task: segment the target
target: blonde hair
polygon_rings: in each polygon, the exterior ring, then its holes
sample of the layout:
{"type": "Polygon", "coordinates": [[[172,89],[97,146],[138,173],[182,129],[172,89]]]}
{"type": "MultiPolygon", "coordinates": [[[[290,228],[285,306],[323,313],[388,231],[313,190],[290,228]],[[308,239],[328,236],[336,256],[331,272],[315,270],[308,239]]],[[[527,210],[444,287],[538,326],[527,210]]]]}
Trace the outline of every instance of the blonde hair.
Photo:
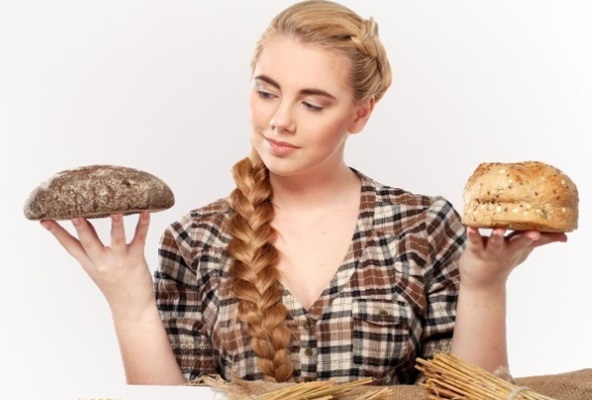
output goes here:
{"type": "Polygon", "coordinates": [[[234,212],[229,221],[228,230],[232,237],[228,247],[228,252],[234,259],[230,272],[233,293],[238,299],[238,319],[244,323],[251,338],[251,346],[258,357],[257,366],[263,373],[279,382],[289,380],[293,370],[289,348],[291,333],[284,323],[288,310],[282,302],[282,290],[279,284],[279,273],[276,268],[279,253],[272,243],[275,233],[271,225],[274,214],[272,202],[272,191],[267,169],[254,150],[250,156],[241,160],[233,168],[233,177],[237,186],[232,192],[229,198],[230,205],[234,212]]]}
{"type": "Polygon", "coordinates": [[[251,65],[252,70],[258,60],[267,39],[274,34],[280,34],[307,43],[322,47],[344,55],[351,65],[350,82],[356,101],[364,101],[372,98],[376,101],[380,100],[392,82],[392,73],[385,49],[379,38],[378,26],[373,18],[364,19],[348,8],[335,2],[324,0],[308,0],[296,4],[284,10],[274,18],[257,43],[251,65]]]}
{"type": "MultiPolygon", "coordinates": [[[[228,230],[232,237],[227,250],[234,259],[229,275],[233,281],[232,291],[238,300],[237,317],[245,326],[250,337],[253,350],[258,357],[257,366],[263,374],[280,382],[291,379],[293,369],[290,350],[292,335],[285,323],[287,309],[282,300],[282,290],[277,269],[279,254],[273,243],[275,232],[271,225],[274,215],[272,200],[273,194],[269,178],[269,172],[259,156],[253,150],[250,156],[239,161],[233,166],[233,175],[236,185],[229,198],[230,205],[234,212],[229,221],[228,230]]],[[[391,70],[384,48],[378,38],[378,27],[372,18],[365,20],[346,7],[330,1],[316,0],[307,0],[288,7],[274,18],[257,43],[254,53],[251,68],[255,66],[268,38],[276,33],[343,54],[350,63],[351,68],[350,81],[355,101],[380,100],[392,82],[391,70]]]]}

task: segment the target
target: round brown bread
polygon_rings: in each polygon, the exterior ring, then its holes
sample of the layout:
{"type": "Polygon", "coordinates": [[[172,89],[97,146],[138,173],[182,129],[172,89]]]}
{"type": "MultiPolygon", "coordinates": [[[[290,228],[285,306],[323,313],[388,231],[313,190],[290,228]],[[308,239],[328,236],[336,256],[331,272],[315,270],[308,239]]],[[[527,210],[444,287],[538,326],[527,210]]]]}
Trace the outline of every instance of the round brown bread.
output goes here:
{"type": "Polygon", "coordinates": [[[99,218],[106,217],[114,213],[120,213],[127,215],[144,211],[155,212],[167,209],[174,205],[174,196],[170,188],[164,181],[149,173],[128,167],[112,165],[89,165],[59,172],[33,190],[26,201],[24,211],[26,218],[33,220],[42,220],[46,219],[63,220],[79,217],[90,218],[99,218]]]}
{"type": "Polygon", "coordinates": [[[578,225],[578,208],[579,200],[577,187],[571,179],[556,167],[537,161],[526,161],[513,163],[481,163],[474,172],[467,182],[464,190],[462,220],[464,225],[481,228],[504,228],[514,230],[535,230],[543,232],[567,232],[575,230],[578,225]]]}

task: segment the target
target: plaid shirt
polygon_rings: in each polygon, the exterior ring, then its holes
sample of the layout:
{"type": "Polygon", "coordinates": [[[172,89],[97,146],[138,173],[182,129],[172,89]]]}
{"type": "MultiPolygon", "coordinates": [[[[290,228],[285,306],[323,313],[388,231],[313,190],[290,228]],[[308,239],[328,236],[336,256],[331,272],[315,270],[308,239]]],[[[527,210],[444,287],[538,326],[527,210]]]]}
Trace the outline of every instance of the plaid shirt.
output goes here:
{"type": "MultiPolygon", "coordinates": [[[[375,384],[414,383],[419,375],[415,367],[416,357],[429,358],[437,351],[448,351],[453,330],[459,278],[457,261],[465,245],[465,229],[452,205],[441,197],[422,196],[382,185],[359,173],[362,183],[360,211],[354,237],[344,261],[318,301],[308,310],[303,309],[288,290],[284,290],[283,301],[289,311],[287,323],[293,334],[291,349],[295,381],[331,379],[342,382],[372,376],[375,384]]],[[[220,374],[230,381],[234,375],[244,379],[264,379],[256,364],[256,357],[249,343],[250,339],[235,317],[237,300],[232,296],[228,272],[232,262],[226,250],[231,237],[220,228],[232,212],[226,199],[221,199],[207,206],[193,211],[168,227],[162,237],[159,250],[160,269],[155,272],[155,295],[175,356],[186,378],[193,379],[205,374],[220,374]]]]}

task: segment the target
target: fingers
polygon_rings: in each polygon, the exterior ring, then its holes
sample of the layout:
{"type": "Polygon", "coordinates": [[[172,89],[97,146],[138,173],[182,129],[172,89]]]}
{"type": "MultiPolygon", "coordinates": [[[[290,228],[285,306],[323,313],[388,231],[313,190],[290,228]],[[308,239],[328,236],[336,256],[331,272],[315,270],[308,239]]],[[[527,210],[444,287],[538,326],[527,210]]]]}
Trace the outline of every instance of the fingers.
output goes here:
{"type": "Polygon", "coordinates": [[[487,250],[494,252],[498,252],[502,250],[504,246],[505,242],[505,236],[506,230],[504,229],[498,228],[492,230],[491,234],[487,242],[487,250]]]}
{"type": "Polygon", "coordinates": [[[127,248],[123,216],[122,214],[113,214],[111,217],[112,224],[111,225],[111,247],[115,253],[124,253],[127,248]]]}
{"type": "Polygon", "coordinates": [[[468,243],[469,247],[471,247],[479,251],[483,250],[484,244],[484,243],[483,239],[480,234],[478,229],[473,227],[467,227],[467,235],[468,243]]]}
{"type": "Polygon", "coordinates": [[[566,234],[564,233],[541,233],[540,238],[534,243],[533,247],[537,247],[556,242],[567,242],[568,239],[566,234]]]}
{"type": "MultiPolygon", "coordinates": [[[[78,235],[78,239],[72,235],[54,220],[45,220],[40,223],[54,235],[60,244],[76,259],[83,265],[90,265],[92,260],[99,260],[103,255],[106,249],[100,240],[93,225],[83,218],[73,218],[72,223],[78,235]]],[[[127,251],[128,247],[125,234],[124,219],[122,214],[113,214],[111,217],[111,249],[114,253],[123,254],[127,251]]],[[[132,249],[138,249],[143,253],[147,235],[150,219],[149,212],[142,212],[139,217],[132,242],[128,245],[132,249]]]]}
{"type": "MultiPolygon", "coordinates": [[[[536,247],[555,242],[563,242],[567,241],[567,237],[565,233],[552,233],[536,231],[514,231],[505,237],[509,251],[518,251],[526,249],[530,251],[536,247]]],[[[490,238],[490,242],[497,246],[492,233],[492,238],[490,238]]]]}
{"type": "Polygon", "coordinates": [[[143,251],[145,245],[150,219],[150,212],[145,211],[140,213],[136,227],[134,236],[130,245],[132,247],[136,249],[138,248],[143,251]]]}
{"type": "Polygon", "coordinates": [[[519,251],[525,249],[532,250],[533,245],[541,236],[539,232],[535,231],[520,231],[514,232],[508,236],[508,248],[512,251],[519,251]]]}
{"type": "MultiPolygon", "coordinates": [[[[111,217],[112,222],[111,235],[111,247],[114,252],[121,253],[126,252],[128,247],[126,239],[123,214],[113,214],[111,217]]],[[[145,244],[150,219],[148,212],[142,212],[139,217],[135,232],[134,237],[130,245],[132,248],[139,247],[143,248],[145,244]]]]}
{"type": "Polygon", "coordinates": [[[89,258],[92,259],[99,257],[102,253],[104,249],[103,245],[99,239],[93,226],[86,219],[79,217],[72,219],[72,223],[76,230],[82,247],[85,251],[89,258]]]}
{"type": "Polygon", "coordinates": [[[90,261],[84,249],[78,240],[68,232],[59,224],[53,220],[45,220],[40,223],[44,227],[52,234],[71,256],[73,256],[81,265],[88,265],[90,261]]]}
{"type": "Polygon", "coordinates": [[[469,227],[467,229],[467,236],[469,245],[473,250],[483,252],[481,251],[485,251],[493,253],[497,253],[503,249],[505,241],[505,229],[493,229],[489,237],[485,236],[485,237],[482,236],[477,228],[469,227]]]}

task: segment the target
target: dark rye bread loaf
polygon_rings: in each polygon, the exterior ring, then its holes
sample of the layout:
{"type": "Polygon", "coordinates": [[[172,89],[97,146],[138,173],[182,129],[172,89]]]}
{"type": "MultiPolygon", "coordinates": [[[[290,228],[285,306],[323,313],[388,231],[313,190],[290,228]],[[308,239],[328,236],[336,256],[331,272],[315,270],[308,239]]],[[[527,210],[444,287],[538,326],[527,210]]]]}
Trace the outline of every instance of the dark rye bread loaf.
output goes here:
{"type": "Polygon", "coordinates": [[[513,163],[481,163],[468,180],[464,189],[462,221],[467,226],[487,228],[505,228],[513,230],[537,230],[543,232],[567,232],[575,230],[578,225],[578,211],[579,197],[576,185],[567,175],[555,167],[538,161],[526,161],[513,163]]]}
{"type": "Polygon", "coordinates": [[[33,220],[42,220],[46,219],[65,220],[77,217],[92,218],[99,218],[106,217],[114,213],[121,213],[125,215],[146,211],[155,212],[167,209],[174,205],[174,195],[170,188],[165,182],[153,175],[143,171],[123,166],[109,165],[89,165],[59,172],[33,190],[26,201],[24,211],[26,218],[33,220]]]}

